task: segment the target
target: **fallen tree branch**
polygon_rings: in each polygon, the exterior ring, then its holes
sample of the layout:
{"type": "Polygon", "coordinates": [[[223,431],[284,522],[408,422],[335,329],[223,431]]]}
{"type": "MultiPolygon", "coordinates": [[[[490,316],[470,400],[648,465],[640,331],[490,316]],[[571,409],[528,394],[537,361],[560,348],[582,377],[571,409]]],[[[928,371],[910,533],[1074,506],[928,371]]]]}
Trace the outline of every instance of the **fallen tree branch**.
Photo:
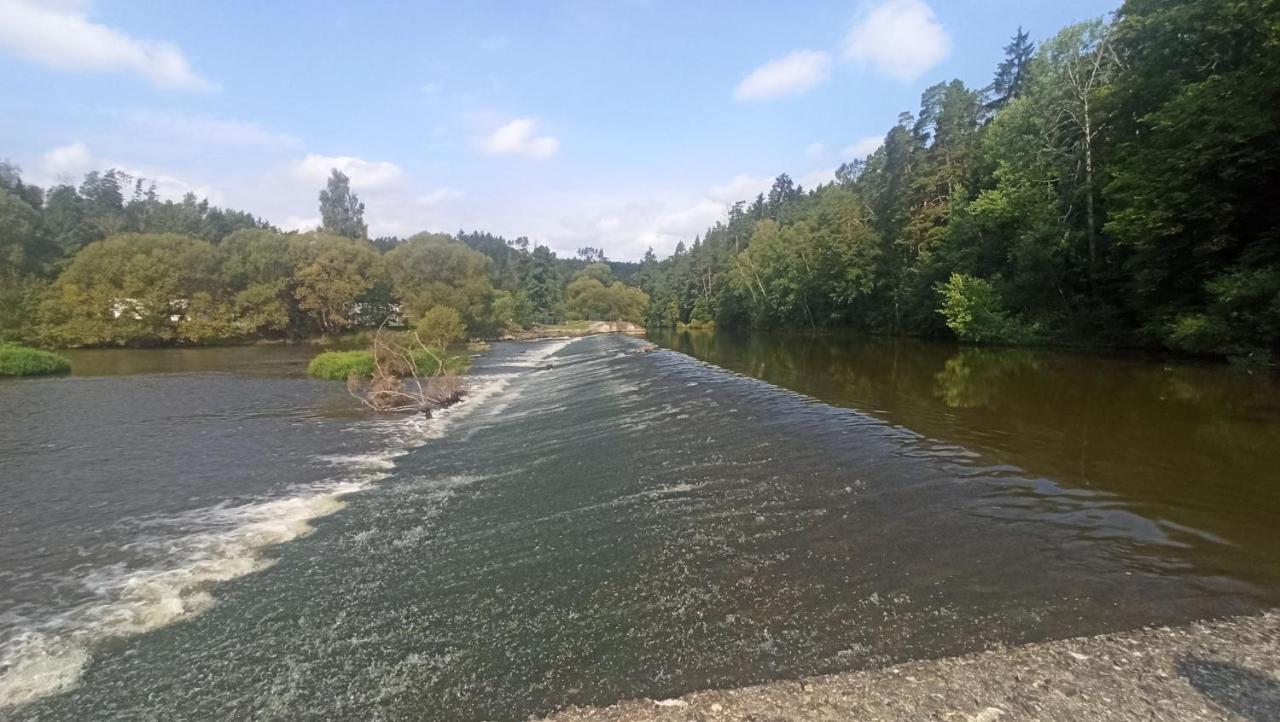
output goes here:
{"type": "Polygon", "coordinates": [[[413,412],[430,414],[433,408],[441,408],[459,402],[467,393],[466,382],[448,369],[447,359],[425,345],[415,331],[408,335],[412,342],[402,342],[380,327],[372,339],[371,350],[374,367],[372,377],[366,380],[353,373],[347,379],[347,391],[367,408],[382,413],[396,413],[413,412]],[[424,379],[418,364],[418,353],[424,354],[434,362],[435,370],[429,378],[424,379]]]}

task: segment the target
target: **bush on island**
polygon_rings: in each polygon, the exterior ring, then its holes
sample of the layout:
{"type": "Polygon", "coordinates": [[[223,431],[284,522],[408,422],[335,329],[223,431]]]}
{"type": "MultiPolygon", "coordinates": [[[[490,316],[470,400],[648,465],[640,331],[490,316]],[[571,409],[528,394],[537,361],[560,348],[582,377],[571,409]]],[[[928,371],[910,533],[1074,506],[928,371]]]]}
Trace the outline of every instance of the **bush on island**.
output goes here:
{"type": "Polygon", "coordinates": [[[45,351],[21,346],[0,344],[0,376],[24,376],[62,374],[70,372],[70,362],[60,355],[45,351]]]}
{"type": "MultiPolygon", "coordinates": [[[[329,351],[321,353],[312,359],[308,366],[307,373],[313,377],[330,380],[346,380],[353,374],[359,378],[365,379],[372,378],[374,371],[373,353],[367,349],[356,351],[329,351]]],[[[470,362],[466,357],[447,356],[443,351],[433,349],[430,353],[423,351],[417,351],[413,354],[419,377],[426,377],[435,375],[439,369],[439,358],[444,360],[445,370],[454,373],[464,371],[470,362]]]]}

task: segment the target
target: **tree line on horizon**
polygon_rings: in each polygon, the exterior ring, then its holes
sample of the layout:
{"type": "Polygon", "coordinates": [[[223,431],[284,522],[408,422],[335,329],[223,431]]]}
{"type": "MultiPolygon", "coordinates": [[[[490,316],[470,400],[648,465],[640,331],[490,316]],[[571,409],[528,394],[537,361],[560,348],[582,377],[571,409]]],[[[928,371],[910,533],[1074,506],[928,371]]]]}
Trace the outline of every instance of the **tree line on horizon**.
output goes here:
{"type": "Polygon", "coordinates": [[[705,325],[758,328],[848,328],[870,333],[949,337],[975,342],[1158,346],[1183,352],[1222,354],[1280,350],[1280,32],[1278,0],[1126,0],[1112,18],[1073,25],[1037,46],[1019,29],[988,87],[975,90],[957,79],[927,88],[916,113],[903,113],[874,154],[839,167],[834,182],[806,191],[782,174],[767,193],[731,206],[727,218],[664,261],[647,252],[636,278],[651,299],[648,326],[705,325]]]}
{"type": "Polygon", "coordinates": [[[420,233],[408,238],[368,238],[363,207],[345,175],[335,169],[319,196],[322,227],[313,232],[284,232],[245,212],[216,208],[188,193],[182,201],[161,200],[148,182],[114,170],[88,173],[79,187],[63,184],[46,190],[24,183],[16,167],[0,162],[0,339],[62,347],[191,344],[311,337],[385,325],[443,325],[476,337],[491,337],[531,325],[573,319],[642,321],[649,300],[641,290],[623,281],[635,272],[636,264],[609,262],[597,248],[583,248],[575,259],[559,258],[548,247],[478,232],[420,233]]]}
{"type": "Polygon", "coordinates": [[[662,261],[650,249],[639,264],[609,261],[599,248],[583,248],[575,258],[559,258],[546,246],[480,232],[368,239],[363,206],[336,169],[320,196],[322,228],[312,233],[285,233],[248,213],[214,207],[190,194],[181,201],[160,200],[153,186],[114,170],[44,190],[24,183],[16,167],[0,163],[0,338],[56,345],[130,345],[312,336],[403,318],[412,324],[433,307],[453,309],[474,336],[572,318],[638,321],[652,327],[699,326],[790,330],[835,329],[991,343],[1043,343],[1158,347],[1202,355],[1280,351],[1280,205],[1275,202],[1280,166],[1280,0],[1127,0],[1111,18],[1073,25],[1037,46],[1019,29],[988,86],[977,90],[956,79],[927,88],[916,113],[903,113],[873,154],[840,166],[833,182],[806,190],[781,174],[768,192],[733,205],[724,219],[662,261]]]}

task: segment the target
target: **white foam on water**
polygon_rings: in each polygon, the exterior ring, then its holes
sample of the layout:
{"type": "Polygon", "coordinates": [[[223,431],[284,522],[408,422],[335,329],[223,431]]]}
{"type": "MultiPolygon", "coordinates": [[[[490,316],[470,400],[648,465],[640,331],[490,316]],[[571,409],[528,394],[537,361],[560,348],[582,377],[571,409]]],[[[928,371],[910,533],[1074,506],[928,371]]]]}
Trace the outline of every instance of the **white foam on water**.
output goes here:
{"type": "Polygon", "coordinates": [[[381,453],[356,455],[327,455],[320,457],[321,461],[333,466],[352,467],[359,469],[372,469],[389,470],[394,468],[396,458],[408,452],[400,451],[389,451],[381,453]]]}
{"type": "Polygon", "coordinates": [[[176,549],[169,565],[143,569],[105,568],[87,576],[83,582],[96,595],[92,601],[36,624],[0,647],[0,708],[20,704],[70,688],[78,679],[94,644],[106,639],[133,635],[159,628],[208,609],[214,601],[206,589],[208,584],[232,579],[270,567],[271,561],[262,557],[263,549],[310,534],[313,520],[336,512],[345,505],[341,497],[367,488],[370,480],[317,485],[298,495],[239,507],[221,507],[192,514],[192,525],[211,526],[218,529],[168,542],[176,549]]]}
{"type": "Polygon", "coordinates": [[[677,495],[690,493],[696,489],[698,485],[687,483],[676,483],[665,486],[652,489],[648,493],[653,496],[677,495]]]}
{"type": "Polygon", "coordinates": [[[532,348],[518,358],[508,361],[504,365],[519,367],[533,368],[546,365],[546,359],[580,339],[582,337],[562,337],[543,342],[537,348],[532,348]]]}
{"type": "MultiPolygon", "coordinates": [[[[0,644],[0,710],[70,689],[77,683],[95,644],[107,639],[140,634],[201,613],[215,603],[207,588],[210,584],[234,579],[270,567],[273,561],[263,556],[264,549],[310,534],[313,520],[333,514],[345,505],[342,497],[368,488],[395,467],[395,459],[426,440],[441,437],[449,425],[505,392],[518,373],[473,377],[468,393],[459,403],[428,416],[420,415],[378,422],[371,427],[391,446],[377,453],[320,456],[317,462],[351,470],[349,478],[305,487],[292,496],[243,505],[222,504],[162,522],[166,526],[202,530],[176,539],[137,540],[137,546],[153,545],[166,550],[166,564],[144,569],[117,567],[98,570],[84,578],[84,585],[94,593],[93,600],[48,619],[36,621],[15,637],[0,644]]],[[[565,338],[535,348],[512,366],[532,368],[544,366],[547,358],[578,339],[565,338]]]]}
{"type": "MultiPolygon", "coordinates": [[[[459,403],[436,412],[425,424],[425,433],[428,438],[440,438],[451,423],[470,414],[477,409],[484,409],[490,416],[502,413],[520,394],[520,388],[508,390],[513,380],[527,372],[520,373],[496,374],[472,377],[467,394],[459,403]],[[497,397],[501,398],[495,403],[489,403],[497,397]]],[[[531,369],[545,367],[547,359],[574,342],[578,341],[580,337],[567,337],[550,341],[528,350],[520,359],[506,362],[502,365],[531,369]]]]}

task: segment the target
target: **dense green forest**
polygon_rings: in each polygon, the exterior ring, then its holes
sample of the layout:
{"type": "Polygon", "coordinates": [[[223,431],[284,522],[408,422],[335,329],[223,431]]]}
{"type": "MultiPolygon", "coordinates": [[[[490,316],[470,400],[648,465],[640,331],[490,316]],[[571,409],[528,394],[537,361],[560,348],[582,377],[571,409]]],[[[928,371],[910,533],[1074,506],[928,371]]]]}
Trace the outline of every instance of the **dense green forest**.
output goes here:
{"type": "Polygon", "coordinates": [[[976,90],[955,79],[926,89],[917,113],[904,113],[872,156],[841,166],[834,183],[807,191],[780,175],[768,193],[732,206],[727,218],[665,261],[647,253],[637,279],[652,298],[648,325],[703,324],[780,328],[846,327],[872,333],[950,336],[980,342],[1155,346],[1200,354],[1280,350],[1280,55],[1280,3],[1275,0],[1127,0],[1112,19],[1071,26],[1038,46],[1019,30],[988,87],[976,90]]]}
{"type": "Polygon", "coordinates": [[[24,183],[15,167],[0,163],[0,340],[67,346],[148,345],[307,337],[384,324],[414,324],[436,308],[456,311],[471,336],[494,336],[532,324],[579,318],[642,321],[649,298],[623,281],[634,276],[638,264],[609,262],[597,248],[583,248],[575,259],[560,259],[546,247],[481,233],[419,234],[407,239],[367,239],[364,209],[345,176],[335,170],[319,198],[323,227],[312,233],[283,233],[249,214],[212,207],[190,195],[178,202],[160,200],[147,182],[116,171],[88,174],[78,188],[65,184],[45,190],[24,183]]]}

